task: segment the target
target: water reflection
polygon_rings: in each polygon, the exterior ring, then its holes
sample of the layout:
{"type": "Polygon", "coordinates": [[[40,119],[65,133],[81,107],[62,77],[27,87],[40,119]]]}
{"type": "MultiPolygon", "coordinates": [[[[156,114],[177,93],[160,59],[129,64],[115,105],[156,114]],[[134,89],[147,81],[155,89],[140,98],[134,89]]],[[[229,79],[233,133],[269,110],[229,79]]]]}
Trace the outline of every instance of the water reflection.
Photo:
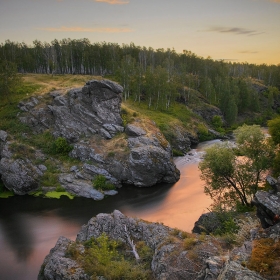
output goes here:
{"type": "Polygon", "coordinates": [[[27,196],[18,196],[7,199],[0,199],[0,276],[1,280],[29,280],[36,279],[44,258],[55,244],[60,234],[74,240],[80,228],[92,217],[100,213],[110,213],[117,208],[125,214],[154,222],[161,222],[169,226],[179,228],[186,231],[191,231],[195,222],[202,213],[206,211],[211,202],[209,198],[204,195],[202,183],[199,177],[198,163],[202,155],[200,150],[219,141],[215,140],[199,146],[191,152],[189,156],[175,159],[176,164],[181,172],[181,179],[174,185],[163,184],[152,188],[137,188],[130,186],[125,186],[119,190],[119,194],[114,197],[109,197],[101,201],[95,201],[83,198],[77,198],[73,200],[63,197],[59,200],[44,199],[27,196]]]}

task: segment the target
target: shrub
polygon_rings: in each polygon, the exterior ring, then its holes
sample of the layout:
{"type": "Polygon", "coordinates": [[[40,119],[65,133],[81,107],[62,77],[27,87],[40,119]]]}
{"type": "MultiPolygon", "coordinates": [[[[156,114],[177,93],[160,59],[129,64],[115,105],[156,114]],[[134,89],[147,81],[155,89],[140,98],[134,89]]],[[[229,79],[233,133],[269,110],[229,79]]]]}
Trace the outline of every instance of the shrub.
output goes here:
{"type": "Polygon", "coordinates": [[[198,129],[198,133],[199,139],[201,142],[204,141],[212,140],[213,138],[213,136],[209,133],[207,128],[204,124],[200,123],[199,122],[197,129],[198,129]]]}
{"type": "MultiPolygon", "coordinates": [[[[70,245],[68,249],[67,254],[74,257],[82,266],[86,273],[94,279],[98,276],[102,276],[108,280],[135,279],[141,279],[145,280],[152,279],[150,270],[145,266],[145,262],[143,263],[138,263],[133,259],[125,259],[123,255],[119,251],[123,245],[113,240],[110,240],[107,235],[104,233],[97,238],[92,238],[84,243],[85,248],[85,252],[81,255],[77,247],[70,245]]],[[[138,245],[140,256],[149,254],[145,244],[141,243],[138,245]]]]}
{"type": "Polygon", "coordinates": [[[96,175],[92,182],[94,187],[95,188],[101,190],[114,190],[115,188],[116,187],[112,184],[108,182],[107,181],[106,177],[104,175],[98,174],[100,175],[96,175]]]}
{"type": "Polygon", "coordinates": [[[264,276],[271,276],[280,275],[280,267],[279,263],[280,249],[280,242],[279,240],[275,241],[272,239],[269,238],[265,239],[253,240],[253,248],[251,257],[247,265],[248,268],[257,272],[264,276]]]}
{"type": "Polygon", "coordinates": [[[174,149],[172,149],[173,156],[175,157],[179,156],[177,157],[181,156],[184,156],[184,153],[178,150],[174,149]]]}
{"type": "Polygon", "coordinates": [[[193,238],[186,238],[184,241],[183,246],[185,250],[189,250],[195,246],[197,242],[197,239],[193,238]]]}
{"type": "Polygon", "coordinates": [[[61,154],[67,155],[73,148],[71,145],[69,145],[66,139],[62,137],[58,137],[54,142],[54,147],[53,147],[55,152],[61,154]]]}

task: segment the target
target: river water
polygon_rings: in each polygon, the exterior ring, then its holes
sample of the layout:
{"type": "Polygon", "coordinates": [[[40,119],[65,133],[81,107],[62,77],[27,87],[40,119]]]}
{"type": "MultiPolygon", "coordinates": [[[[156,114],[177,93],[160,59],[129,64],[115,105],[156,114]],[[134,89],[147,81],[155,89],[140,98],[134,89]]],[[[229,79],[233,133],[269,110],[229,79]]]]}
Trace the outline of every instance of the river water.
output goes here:
{"type": "Polygon", "coordinates": [[[6,199],[0,199],[0,280],[36,280],[41,265],[45,257],[61,235],[74,240],[82,225],[86,223],[93,216],[99,213],[110,213],[116,208],[125,214],[134,217],[138,217],[151,222],[161,222],[168,226],[175,227],[190,232],[195,222],[201,214],[206,213],[211,201],[203,192],[203,183],[199,177],[198,163],[202,155],[204,148],[220,140],[215,140],[201,143],[185,157],[179,157],[175,159],[176,166],[181,172],[181,179],[174,185],[163,184],[150,188],[137,188],[130,186],[125,186],[120,189],[118,196],[108,197],[101,201],[95,201],[83,198],[76,198],[72,201],[63,196],[60,200],[39,198],[28,196],[16,196],[6,199]]]}

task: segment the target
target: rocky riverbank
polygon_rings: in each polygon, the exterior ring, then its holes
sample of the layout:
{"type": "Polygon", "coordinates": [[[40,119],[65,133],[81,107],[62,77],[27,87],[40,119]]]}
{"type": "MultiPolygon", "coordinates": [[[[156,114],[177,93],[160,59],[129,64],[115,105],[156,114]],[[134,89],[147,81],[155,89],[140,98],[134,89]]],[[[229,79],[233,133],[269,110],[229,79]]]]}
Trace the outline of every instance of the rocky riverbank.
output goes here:
{"type": "Polygon", "coordinates": [[[101,199],[106,195],[112,195],[118,193],[114,191],[100,191],[92,186],[92,180],[99,175],[105,178],[106,182],[117,187],[123,184],[130,184],[140,187],[147,187],[160,183],[175,183],[179,178],[180,174],[173,162],[171,146],[153,122],[136,118],[129,124],[124,126],[121,114],[121,100],[122,86],[108,80],[93,80],[86,83],[84,87],[71,90],[67,93],[63,91],[53,91],[46,97],[37,98],[33,97],[26,102],[19,102],[21,112],[18,116],[22,123],[30,128],[35,135],[50,135],[56,139],[66,140],[66,144],[72,147],[68,157],[75,159],[77,164],[70,166],[63,163],[56,158],[52,158],[34,145],[28,145],[28,135],[21,135],[27,144],[23,145],[4,131],[0,131],[0,174],[5,187],[17,194],[21,195],[40,190],[56,190],[55,186],[45,186],[42,179],[48,171],[47,160],[55,164],[55,171],[59,187],[74,195],[92,198],[97,200],[101,199]]]}
{"type": "MultiPolygon", "coordinates": [[[[199,229],[199,233],[188,233],[175,229],[170,228],[159,223],[151,223],[135,218],[127,217],[117,210],[110,214],[99,214],[82,227],[77,236],[76,241],[72,241],[64,237],[60,237],[55,246],[45,259],[38,277],[39,280],[62,279],[90,279],[94,276],[98,279],[123,279],[111,277],[110,271],[104,270],[100,272],[98,263],[91,263],[87,265],[90,250],[96,250],[91,247],[95,239],[100,246],[100,238],[106,236],[108,242],[116,241],[123,258],[140,267],[145,268],[145,276],[138,279],[182,279],[199,280],[248,279],[252,280],[279,279],[280,227],[279,219],[280,205],[279,181],[268,177],[268,181],[272,182],[275,191],[267,192],[261,191],[256,193],[254,201],[257,208],[257,215],[262,224],[248,216],[239,221],[239,228],[237,233],[230,237],[232,239],[229,246],[229,236],[219,236],[207,235],[202,231],[206,219],[215,225],[217,218],[213,215],[203,215],[196,224],[193,231],[195,232],[199,229]]],[[[126,279],[136,279],[130,277],[126,279]]],[[[117,264],[121,267],[122,263],[117,264]]],[[[99,252],[102,255],[101,248],[99,252]]]]}

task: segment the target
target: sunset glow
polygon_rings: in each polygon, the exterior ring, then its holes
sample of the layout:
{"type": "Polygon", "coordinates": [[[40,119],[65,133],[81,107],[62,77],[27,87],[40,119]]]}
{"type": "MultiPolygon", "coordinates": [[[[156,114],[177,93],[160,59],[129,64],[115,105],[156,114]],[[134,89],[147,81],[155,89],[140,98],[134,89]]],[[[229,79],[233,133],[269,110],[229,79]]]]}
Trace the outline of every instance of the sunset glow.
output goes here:
{"type": "Polygon", "coordinates": [[[88,38],[92,42],[108,42],[117,43],[121,45],[133,43],[138,46],[145,47],[173,49],[179,53],[188,50],[202,57],[210,57],[216,60],[256,63],[257,64],[280,64],[280,0],[246,0],[242,1],[230,0],[214,0],[210,1],[202,0],[193,1],[189,0],[183,1],[155,0],[151,1],[145,0],[53,0],[49,1],[43,0],[15,0],[11,1],[0,1],[0,42],[2,43],[8,40],[30,44],[35,40],[50,42],[55,39],[69,38],[74,39],[88,38]]]}

